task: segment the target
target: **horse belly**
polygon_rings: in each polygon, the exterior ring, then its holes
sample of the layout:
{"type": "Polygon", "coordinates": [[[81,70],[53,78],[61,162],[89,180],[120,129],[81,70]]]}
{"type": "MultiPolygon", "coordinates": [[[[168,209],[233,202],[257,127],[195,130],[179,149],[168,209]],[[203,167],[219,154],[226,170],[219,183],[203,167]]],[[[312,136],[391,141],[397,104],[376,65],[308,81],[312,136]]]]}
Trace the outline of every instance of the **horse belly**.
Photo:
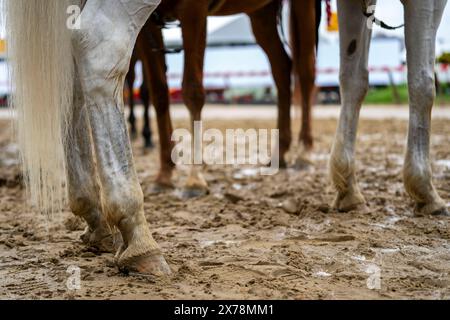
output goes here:
{"type": "Polygon", "coordinates": [[[262,8],[273,1],[279,1],[277,0],[227,0],[211,15],[217,16],[221,16],[232,15],[242,13],[251,13],[257,10],[262,8]]]}

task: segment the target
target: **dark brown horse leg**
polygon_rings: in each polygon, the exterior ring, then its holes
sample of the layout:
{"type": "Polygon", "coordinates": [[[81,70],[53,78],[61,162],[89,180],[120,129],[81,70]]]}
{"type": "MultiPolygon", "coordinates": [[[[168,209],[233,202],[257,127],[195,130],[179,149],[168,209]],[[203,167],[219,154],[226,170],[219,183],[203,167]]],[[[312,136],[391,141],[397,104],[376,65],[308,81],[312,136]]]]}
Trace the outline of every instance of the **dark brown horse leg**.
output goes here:
{"type": "Polygon", "coordinates": [[[130,125],[130,138],[134,141],[137,137],[136,119],[135,112],[134,92],[135,72],[135,66],[137,62],[137,60],[135,55],[134,53],[130,63],[130,66],[128,74],[127,72],[126,79],[127,85],[129,89],[129,116],[128,120],[130,125]]]}
{"type": "Polygon", "coordinates": [[[289,149],[291,142],[291,121],[290,117],[291,101],[291,82],[292,62],[284,48],[283,44],[279,36],[277,28],[277,18],[278,6],[274,1],[272,3],[261,9],[249,15],[251,20],[254,35],[255,35],[257,42],[262,48],[268,56],[272,68],[272,72],[278,91],[278,127],[280,131],[280,140],[279,144],[280,162],[280,167],[286,167],[285,155],[289,149]]]}
{"type": "Polygon", "coordinates": [[[171,157],[173,143],[171,139],[173,130],[169,107],[169,92],[166,71],[165,53],[162,51],[154,51],[154,48],[164,48],[164,44],[161,30],[149,20],[145,26],[138,39],[138,47],[140,55],[142,59],[145,77],[148,81],[149,91],[151,94],[151,98],[156,111],[158,130],[160,149],[160,169],[155,182],[156,189],[160,189],[173,188],[172,180],[172,174],[175,167],[171,157]]]}
{"type": "Polygon", "coordinates": [[[149,86],[147,78],[144,71],[144,80],[142,85],[140,89],[140,96],[143,104],[144,110],[144,125],[142,133],[144,140],[144,146],[145,150],[153,149],[154,147],[152,136],[151,121],[150,98],[150,94],[148,86],[149,86]]]}
{"type": "Polygon", "coordinates": [[[190,113],[192,130],[191,129],[192,141],[192,163],[190,175],[186,183],[184,195],[187,197],[192,197],[204,195],[208,192],[208,186],[202,174],[202,165],[201,160],[202,150],[201,143],[202,137],[194,136],[194,125],[200,123],[202,110],[205,103],[205,93],[203,85],[203,74],[204,58],[206,46],[208,5],[208,1],[196,1],[194,2],[183,2],[184,4],[180,11],[181,12],[180,19],[182,30],[185,54],[184,74],[183,83],[183,95],[184,101],[190,113]]]}
{"type": "Polygon", "coordinates": [[[293,47],[294,67],[300,86],[301,95],[300,100],[302,111],[302,118],[301,129],[299,139],[304,148],[302,157],[305,161],[305,164],[310,163],[309,154],[312,150],[313,146],[312,123],[312,108],[313,96],[315,91],[316,61],[316,8],[314,0],[306,0],[304,1],[291,1],[292,6],[291,10],[292,16],[291,21],[292,41],[293,47]]]}

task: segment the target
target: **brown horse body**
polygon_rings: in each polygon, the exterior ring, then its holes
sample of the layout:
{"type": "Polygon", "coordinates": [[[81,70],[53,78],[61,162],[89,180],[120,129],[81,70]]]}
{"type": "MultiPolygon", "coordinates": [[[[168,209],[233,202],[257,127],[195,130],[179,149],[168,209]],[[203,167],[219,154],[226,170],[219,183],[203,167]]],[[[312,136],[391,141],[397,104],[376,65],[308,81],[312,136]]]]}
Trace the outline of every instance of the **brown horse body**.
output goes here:
{"type": "MultiPolygon", "coordinates": [[[[192,123],[201,120],[201,115],[205,102],[205,92],[203,84],[204,62],[207,34],[207,16],[223,16],[244,13],[249,16],[256,40],[269,58],[275,83],[278,90],[278,127],[280,131],[280,165],[285,166],[285,155],[291,146],[291,120],[290,116],[292,97],[292,73],[296,74],[296,83],[300,83],[301,103],[303,115],[302,126],[299,138],[307,151],[314,146],[311,131],[311,107],[315,78],[316,10],[316,0],[295,1],[291,1],[291,40],[293,52],[293,62],[286,51],[278,31],[280,0],[163,0],[157,11],[158,20],[179,20],[181,25],[185,58],[182,90],[184,101],[190,113],[192,123]]],[[[152,100],[156,110],[161,150],[161,170],[156,180],[157,186],[172,187],[171,178],[174,165],[171,158],[172,144],[171,140],[172,128],[169,110],[169,99],[163,38],[160,26],[151,18],[142,31],[137,42],[137,52],[143,59],[145,77],[149,80],[152,100]]],[[[194,195],[207,190],[207,186],[201,174],[200,168],[193,168],[185,189],[194,195]]]]}

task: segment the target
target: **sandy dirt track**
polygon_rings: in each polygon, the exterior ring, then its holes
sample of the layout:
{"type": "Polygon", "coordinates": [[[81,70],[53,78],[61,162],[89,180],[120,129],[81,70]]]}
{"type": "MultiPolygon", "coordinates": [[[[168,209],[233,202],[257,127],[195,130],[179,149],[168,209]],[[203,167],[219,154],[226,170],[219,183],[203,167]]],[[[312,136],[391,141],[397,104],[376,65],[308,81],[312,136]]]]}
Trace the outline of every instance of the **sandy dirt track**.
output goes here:
{"type": "MultiPolygon", "coordinates": [[[[362,212],[338,213],[328,207],[334,196],[327,179],[326,164],[337,120],[320,119],[315,122],[316,145],[314,169],[308,171],[284,170],[275,176],[263,177],[254,174],[253,170],[216,166],[204,168],[211,190],[210,196],[188,200],[182,199],[178,190],[154,194],[151,185],[158,166],[157,150],[143,155],[140,141],[133,143],[138,172],[145,192],[145,210],[155,238],[160,244],[174,272],[172,276],[164,279],[121,275],[113,264],[113,254],[101,254],[84,247],[79,238],[84,226],[67,212],[49,219],[33,212],[25,203],[25,196],[14,161],[15,149],[9,142],[10,127],[6,121],[0,121],[0,299],[282,299],[388,299],[393,298],[450,299],[450,219],[443,217],[417,217],[413,215],[411,202],[404,194],[401,169],[408,122],[401,120],[362,120],[358,142],[358,171],[361,188],[369,203],[368,211],[362,212]],[[67,270],[70,265],[81,267],[81,291],[67,291],[67,270]],[[370,286],[378,273],[381,278],[380,288],[371,291],[370,286]]],[[[436,187],[445,201],[450,202],[450,123],[446,118],[433,121],[432,156],[436,187]]],[[[275,121],[257,120],[208,120],[205,126],[217,128],[272,128],[275,121]]],[[[186,168],[180,168],[175,178],[176,187],[181,187],[187,176],[186,168]]],[[[176,126],[188,127],[184,120],[176,120],[176,126]]]]}

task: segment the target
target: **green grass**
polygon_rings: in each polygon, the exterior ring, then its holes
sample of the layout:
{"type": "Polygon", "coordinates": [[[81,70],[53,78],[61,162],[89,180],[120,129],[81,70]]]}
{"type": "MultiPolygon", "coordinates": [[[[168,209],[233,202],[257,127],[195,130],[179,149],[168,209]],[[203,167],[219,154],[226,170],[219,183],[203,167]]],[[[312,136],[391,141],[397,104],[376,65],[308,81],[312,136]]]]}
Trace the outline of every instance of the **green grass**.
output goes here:
{"type": "MultiPolygon", "coordinates": [[[[371,88],[368,93],[365,100],[365,104],[392,104],[396,103],[394,96],[393,90],[390,86],[385,88],[371,88]]],[[[450,88],[448,84],[447,85],[443,85],[442,90],[443,92],[447,92],[447,94],[442,94],[438,96],[436,100],[438,104],[450,104],[450,94],[448,93],[450,88]]],[[[397,89],[400,100],[400,104],[408,104],[408,89],[406,85],[401,85],[396,87],[397,89]]]]}

